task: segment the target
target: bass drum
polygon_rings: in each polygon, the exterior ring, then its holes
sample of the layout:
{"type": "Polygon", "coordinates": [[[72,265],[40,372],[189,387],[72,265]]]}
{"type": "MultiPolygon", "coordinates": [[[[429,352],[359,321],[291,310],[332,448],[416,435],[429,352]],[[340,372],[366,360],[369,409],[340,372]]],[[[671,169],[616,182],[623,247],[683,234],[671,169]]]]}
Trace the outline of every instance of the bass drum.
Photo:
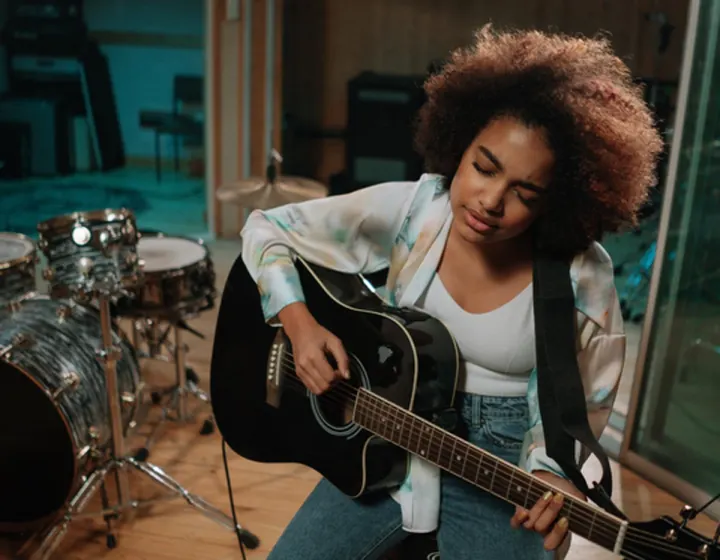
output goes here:
{"type": "MultiPolygon", "coordinates": [[[[106,448],[112,438],[104,367],[95,354],[103,346],[99,310],[72,302],[36,295],[17,303],[0,308],[0,425],[4,426],[0,434],[0,531],[21,531],[33,529],[56,515],[77,490],[89,465],[92,446],[106,448]]],[[[117,364],[118,391],[122,397],[122,423],[125,430],[130,426],[139,403],[140,387],[140,368],[133,348],[114,326],[113,345],[121,349],[122,355],[117,364]]]]}

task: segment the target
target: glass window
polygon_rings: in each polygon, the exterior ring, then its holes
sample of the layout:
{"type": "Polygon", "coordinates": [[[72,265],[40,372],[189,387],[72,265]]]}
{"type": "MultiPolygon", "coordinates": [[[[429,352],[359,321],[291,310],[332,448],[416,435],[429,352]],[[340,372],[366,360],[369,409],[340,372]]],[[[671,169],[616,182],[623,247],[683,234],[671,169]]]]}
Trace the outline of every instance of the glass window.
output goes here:
{"type": "Polygon", "coordinates": [[[672,204],[664,250],[656,255],[663,260],[653,320],[649,328],[649,342],[637,419],[630,444],[632,450],[697,487],[713,494],[720,490],[720,418],[716,412],[720,401],[720,55],[718,51],[718,33],[720,26],[720,1],[701,0],[684,126],[679,144],[679,162],[674,193],[664,204],[672,204]]]}

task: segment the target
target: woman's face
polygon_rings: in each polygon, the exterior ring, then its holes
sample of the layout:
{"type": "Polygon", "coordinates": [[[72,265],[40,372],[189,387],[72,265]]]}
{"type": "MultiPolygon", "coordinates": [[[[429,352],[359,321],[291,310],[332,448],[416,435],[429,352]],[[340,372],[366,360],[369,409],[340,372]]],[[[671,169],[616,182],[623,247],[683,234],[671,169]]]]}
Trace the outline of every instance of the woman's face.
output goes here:
{"type": "Polygon", "coordinates": [[[478,135],[465,152],[451,184],[450,197],[454,219],[453,227],[466,240],[473,243],[495,243],[515,238],[527,231],[542,210],[545,191],[551,181],[555,158],[548,145],[544,129],[537,127],[530,127],[514,117],[501,117],[490,122],[478,135]]]}

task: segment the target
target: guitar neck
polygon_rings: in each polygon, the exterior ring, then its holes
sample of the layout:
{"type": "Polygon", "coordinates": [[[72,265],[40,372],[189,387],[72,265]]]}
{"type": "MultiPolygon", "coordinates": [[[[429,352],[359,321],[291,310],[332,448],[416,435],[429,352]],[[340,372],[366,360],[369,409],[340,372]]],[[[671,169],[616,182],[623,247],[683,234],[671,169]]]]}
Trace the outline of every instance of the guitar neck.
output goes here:
{"type": "Polygon", "coordinates": [[[462,439],[436,426],[430,422],[367,390],[360,389],[354,407],[353,420],[368,431],[430,462],[460,478],[513,504],[528,509],[548,491],[562,494],[566,497],[559,516],[568,517],[570,531],[609,550],[620,551],[626,525],[619,519],[585,502],[559,491],[542,480],[462,439]]]}

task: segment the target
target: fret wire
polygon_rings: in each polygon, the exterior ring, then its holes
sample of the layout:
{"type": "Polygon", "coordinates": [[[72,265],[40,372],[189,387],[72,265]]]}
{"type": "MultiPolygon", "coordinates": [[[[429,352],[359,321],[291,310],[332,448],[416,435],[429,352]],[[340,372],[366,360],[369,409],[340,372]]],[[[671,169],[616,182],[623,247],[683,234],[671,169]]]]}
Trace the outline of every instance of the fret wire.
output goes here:
{"type": "Polygon", "coordinates": [[[398,444],[399,442],[402,446],[402,435],[405,429],[405,424],[406,416],[405,414],[401,414],[401,422],[398,423],[398,444]]]}
{"type": "MultiPolygon", "coordinates": [[[[603,512],[596,509],[582,502],[578,502],[579,505],[590,511],[585,513],[592,513],[590,529],[584,536],[590,540],[591,534],[593,530],[597,530],[596,526],[598,514],[602,513],[605,521],[608,525],[603,531],[613,533],[619,530],[620,523],[609,515],[605,516],[603,512]]],[[[528,499],[532,492],[533,486],[536,482],[535,478],[526,473],[512,469],[496,460],[493,472],[493,482],[496,477],[499,469],[502,474],[506,469],[513,475],[518,475],[524,477],[528,480],[528,490],[526,494],[525,507],[527,508],[528,499]]],[[[463,442],[466,446],[466,461],[471,449],[477,454],[469,457],[478,459],[476,475],[474,482],[478,484],[478,477],[481,466],[487,458],[494,458],[486,452],[477,453],[479,451],[471,447],[467,442],[463,442]]],[[[384,406],[381,405],[380,409],[387,408],[388,413],[392,412],[393,417],[399,414],[403,416],[403,426],[407,416],[412,417],[412,414],[405,411],[395,406],[387,406],[382,399],[378,399],[384,406]]],[[[373,415],[368,414],[367,409],[361,411],[360,417],[368,418],[373,415]]],[[[603,534],[603,538],[612,539],[608,542],[613,542],[616,537],[611,534],[603,534]]],[[[443,456],[443,447],[441,445],[438,451],[438,462],[443,456]]],[[[461,477],[473,483],[473,480],[463,475],[466,465],[464,465],[461,477]]],[[[431,427],[428,443],[430,443],[435,428],[431,427]]],[[[570,513],[574,501],[568,500],[570,503],[566,504],[570,513]]],[[[442,443],[444,443],[445,435],[445,431],[439,430],[442,436],[442,443]]],[[[454,443],[454,450],[458,441],[457,436],[453,437],[454,443]]],[[[373,402],[369,402],[368,406],[375,406],[373,402]]],[[[372,419],[366,422],[372,425],[372,419]]],[[[424,437],[419,433],[420,440],[424,437]]],[[[572,521],[583,522],[581,519],[572,521]]],[[[453,463],[451,459],[449,466],[453,463]]],[[[407,442],[409,447],[410,441],[407,442]]]]}
{"type": "Polygon", "coordinates": [[[387,420],[388,416],[387,412],[381,408],[380,411],[380,415],[378,415],[377,421],[378,428],[378,432],[382,431],[382,435],[386,435],[387,424],[387,420]]]}
{"type": "Polygon", "coordinates": [[[452,465],[454,464],[455,456],[455,452],[457,445],[457,441],[459,441],[455,438],[453,438],[453,448],[451,452],[450,451],[450,456],[448,466],[448,468],[452,469],[452,465]]]}
{"type": "Polygon", "coordinates": [[[594,526],[597,516],[597,511],[596,511],[592,518],[587,534],[587,539],[590,540],[594,526]]]}
{"type": "Polygon", "coordinates": [[[513,477],[514,477],[515,472],[513,469],[510,474],[510,478],[508,484],[508,490],[506,494],[506,498],[510,499],[510,494],[512,490],[513,481],[513,477]]]}
{"type": "Polygon", "coordinates": [[[440,464],[440,460],[443,447],[444,447],[445,433],[444,431],[441,431],[441,440],[438,452],[437,460],[438,464],[440,464]]]}
{"type": "Polygon", "coordinates": [[[529,487],[525,497],[524,509],[528,510],[528,500],[532,491],[532,486],[534,482],[534,481],[531,477],[529,487]]]}
{"type": "Polygon", "coordinates": [[[427,430],[429,433],[427,448],[427,454],[426,456],[424,452],[423,455],[429,458],[430,448],[431,450],[432,444],[432,438],[435,431],[435,429],[433,428],[428,428],[427,430]]]}
{"type": "Polygon", "coordinates": [[[464,446],[466,447],[466,451],[465,456],[463,460],[463,467],[461,475],[462,478],[465,478],[465,472],[467,465],[468,456],[472,447],[468,443],[464,446]]]}
{"type": "Polygon", "coordinates": [[[410,417],[410,426],[408,432],[408,448],[411,452],[416,453],[419,451],[419,445],[421,441],[422,435],[419,430],[419,426],[416,419],[410,417]],[[415,440],[415,431],[417,431],[417,443],[415,440]]]}
{"type": "Polygon", "coordinates": [[[489,486],[491,490],[493,490],[494,482],[497,472],[498,466],[500,465],[499,461],[495,460],[495,467],[493,471],[493,473],[490,484],[489,486]]]}

